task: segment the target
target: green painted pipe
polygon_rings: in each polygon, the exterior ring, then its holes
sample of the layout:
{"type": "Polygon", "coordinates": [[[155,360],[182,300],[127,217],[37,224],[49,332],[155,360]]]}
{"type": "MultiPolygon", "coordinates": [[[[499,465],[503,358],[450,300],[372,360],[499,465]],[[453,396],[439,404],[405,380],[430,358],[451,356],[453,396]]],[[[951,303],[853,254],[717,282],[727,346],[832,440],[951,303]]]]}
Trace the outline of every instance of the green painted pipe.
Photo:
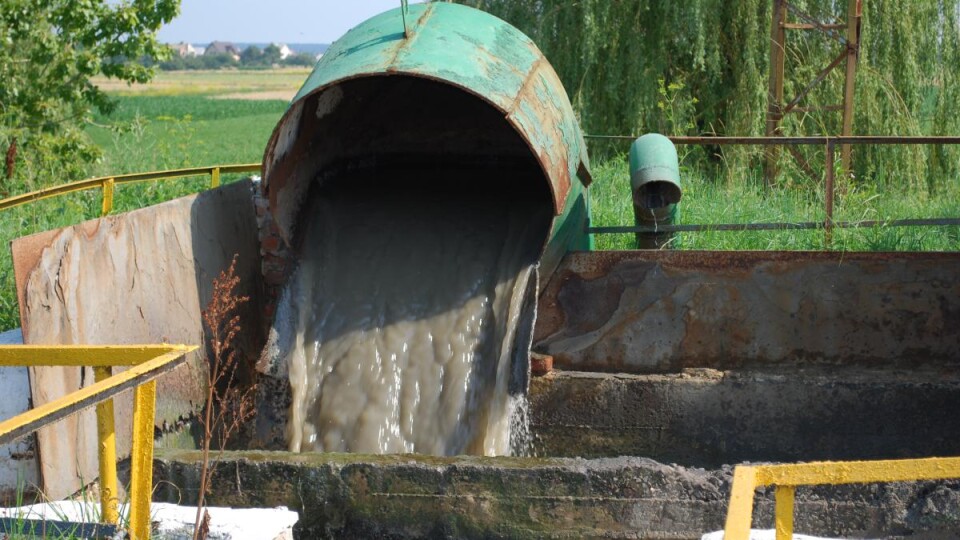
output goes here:
{"type": "MultiPolygon", "coordinates": [[[[659,134],[646,134],[634,141],[630,149],[629,158],[633,204],[636,224],[642,226],[673,225],[678,214],[678,204],[682,196],[678,157],[675,145],[666,137],[659,134]]],[[[660,249],[674,246],[673,233],[643,232],[636,235],[638,249],[660,249]]]]}
{"type": "MultiPolygon", "coordinates": [[[[350,142],[343,139],[346,128],[329,120],[340,104],[364,97],[349,94],[348,84],[361,79],[374,80],[419,79],[450,87],[481,102],[501,116],[504,124],[517,133],[543,172],[531,182],[546,182],[550,191],[555,222],[545,243],[540,272],[547,277],[568,251],[592,249],[592,238],[585,232],[589,217],[587,188],[591,181],[588,155],[579,124],[559,77],[533,41],[511,25],[482,11],[462,5],[440,2],[414,4],[382,13],[356,26],[330,46],[321,58],[273,132],[264,154],[261,186],[282,237],[290,239],[301,200],[321,164],[337,163],[346,154],[357,156],[383,149],[367,148],[373,138],[358,137],[350,142]]],[[[352,131],[363,134],[366,128],[383,130],[384,118],[359,117],[350,124],[352,131]]],[[[402,97],[410,108],[423,108],[423,95],[412,94],[402,97]]]]}

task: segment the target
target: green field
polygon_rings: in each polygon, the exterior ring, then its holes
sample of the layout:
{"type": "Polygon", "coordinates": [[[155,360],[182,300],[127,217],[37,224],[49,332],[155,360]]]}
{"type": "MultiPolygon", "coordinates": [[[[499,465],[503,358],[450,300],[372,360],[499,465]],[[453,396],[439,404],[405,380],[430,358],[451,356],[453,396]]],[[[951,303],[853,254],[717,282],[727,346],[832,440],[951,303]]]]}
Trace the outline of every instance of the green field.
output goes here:
{"type": "MultiPolygon", "coordinates": [[[[112,88],[120,106],[111,117],[97,117],[86,131],[104,151],[104,159],[89,170],[92,176],[218,164],[259,162],[271,131],[307,72],[302,70],[277,71],[164,73],[150,86],[112,88]],[[285,95],[286,99],[255,99],[285,95]]],[[[823,217],[822,182],[815,182],[799,172],[787,172],[776,189],[764,189],[758,167],[728,168],[722,158],[701,170],[694,166],[701,161],[690,155],[682,161],[684,193],[680,214],[681,223],[722,223],[822,221],[823,217]]],[[[919,182],[907,181],[909,171],[890,171],[846,187],[836,201],[836,220],[888,220],[908,218],[960,216],[960,187],[956,179],[936,179],[928,189],[912,190],[919,182]]],[[[0,212],[0,242],[7,246],[13,238],[98,217],[100,206],[100,193],[87,191],[0,212]]],[[[836,231],[831,250],[960,250],[960,227],[916,228],[881,227],[836,231]]],[[[775,232],[712,232],[679,234],[675,246],[686,249],[824,250],[823,231],[779,231],[775,232]]],[[[595,181],[590,191],[593,225],[628,225],[633,221],[625,154],[592,164],[595,181]]],[[[117,188],[115,211],[125,211],[201,190],[209,183],[207,177],[156,182],[117,188]]],[[[0,249],[0,330],[19,326],[10,252],[0,249]]],[[[631,249],[631,235],[598,235],[596,244],[599,249],[631,249]]]]}

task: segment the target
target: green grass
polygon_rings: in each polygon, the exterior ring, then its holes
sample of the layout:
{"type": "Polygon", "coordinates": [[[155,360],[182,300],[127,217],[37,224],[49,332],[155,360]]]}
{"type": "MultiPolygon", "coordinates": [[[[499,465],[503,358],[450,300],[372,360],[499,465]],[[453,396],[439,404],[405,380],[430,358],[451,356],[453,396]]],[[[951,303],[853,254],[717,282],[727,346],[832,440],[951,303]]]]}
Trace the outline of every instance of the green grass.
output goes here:
{"type": "MultiPolygon", "coordinates": [[[[825,216],[823,185],[799,175],[787,185],[766,190],[759,169],[738,175],[721,171],[710,174],[684,167],[682,173],[683,191],[678,224],[703,224],[823,221],[825,216]],[[721,181],[713,180],[719,175],[726,178],[721,181]]],[[[883,177],[859,182],[835,199],[835,221],[890,220],[914,218],[960,217],[960,181],[944,182],[932,193],[911,191],[892,173],[883,177]]],[[[829,249],[841,251],[960,251],[960,227],[902,227],[882,226],[874,228],[836,229],[829,249]]],[[[673,246],[682,249],[725,250],[827,250],[823,230],[789,230],[785,231],[713,231],[678,233],[673,246]]],[[[631,225],[634,219],[625,157],[621,156],[593,166],[594,183],[590,191],[593,226],[631,225]]],[[[596,249],[632,249],[636,243],[632,234],[605,234],[596,236],[596,249]]]]}
{"type": "Polygon", "coordinates": [[[276,123],[286,108],[286,103],[278,100],[263,101],[249,100],[220,99],[192,95],[188,96],[120,96],[118,109],[110,118],[96,118],[97,125],[88,128],[89,135],[105,152],[105,158],[96,171],[101,175],[228,163],[251,163],[260,161],[267,141],[276,123]],[[100,126],[108,121],[119,122],[126,126],[126,131],[120,132],[100,126]]]}
{"type": "MultiPolygon", "coordinates": [[[[287,106],[282,100],[216,99],[198,92],[172,96],[167,92],[182,81],[172,78],[162,90],[119,94],[117,112],[109,118],[97,117],[87,133],[104,149],[104,160],[90,169],[93,176],[218,164],[260,162],[269,134],[287,106]],[[113,121],[127,127],[121,132],[103,126],[113,121]]],[[[701,170],[683,166],[684,197],[680,207],[680,222],[689,224],[820,221],[824,218],[822,182],[815,183],[797,171],[787,171],[780,186],[767,191],[757,170],[738,171],[724,168],[701,170]]],[[[851,221],[960,216],[960,180],[938,179],[936,190],[916,192],[902,187],[919,183],[903,181],[903,172],[892,171],[880,177],[862,180],[837,198],[835,219],[851,221]]],[[[0,212],[0,243],[6,246],[14,238],[74,224],[100,216],[100,192],[91,190],[0,212]]],[[[955,251],[960,249],[960,227],[837,229],[830,249],[848,251],[955,251]]],[[[678,234],[675,246],[684,249],[750,250],[817,250],[825,248],[823,231],[708,232],[678,234]]],[[[626,161],[623,155],[594,164],[594,184],[590,191],[593,225],[631,225],[633,221],[626,161]]],[[[203,190],[209,183],[207,176],[118,187],[115,196],[115,212],[127,211],[203,190]]],[[[10,249],[0,249],[0,330],[19,326],[10,249]]],[[[597,249],[630,249],[634,245],[632,234],[596,236],[597,249]]],[[[269,81],[269,73],[257,73],[258,81],[269,81]]],[[[228,86],[235,74],[217,83],[228,86]]],[[[229,88],[237,93],[245,90],[239,86],[229,88]]],[[[240,176],[224,177],[227,182],[240,176]]]]}

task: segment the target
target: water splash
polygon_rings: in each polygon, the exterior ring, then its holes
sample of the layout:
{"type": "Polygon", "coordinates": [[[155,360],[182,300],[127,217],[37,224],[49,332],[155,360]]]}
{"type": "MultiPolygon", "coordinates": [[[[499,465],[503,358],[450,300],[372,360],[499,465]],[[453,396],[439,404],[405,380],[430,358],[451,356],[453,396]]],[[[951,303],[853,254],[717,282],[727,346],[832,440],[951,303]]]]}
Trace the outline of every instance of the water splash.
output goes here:
{"type": "Polygon", "coordinates": [[[519,335],[529,335],[529,329],[519,329],[522,305],[550,216],[521,201],[415,195],[380,191],[373,193],[332,193],[318,197],[307,211],[308,220],[302,239],[300,266],[290,281],[278,311],[279,329],[287,328],[276,349],[287,366],[293,397],[287,429],[288,444],[291,451],[504,455],[530,447],[525,398],[509,395],[510,377],[519,335]]]}

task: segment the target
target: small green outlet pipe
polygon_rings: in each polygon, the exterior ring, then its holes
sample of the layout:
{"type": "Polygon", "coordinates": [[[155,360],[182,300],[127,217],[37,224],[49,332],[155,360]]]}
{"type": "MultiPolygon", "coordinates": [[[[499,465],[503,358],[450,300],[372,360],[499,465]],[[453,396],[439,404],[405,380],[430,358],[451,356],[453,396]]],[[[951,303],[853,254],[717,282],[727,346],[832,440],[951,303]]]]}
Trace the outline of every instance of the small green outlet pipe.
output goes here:
{"type": "MultiPolygon", "coordinates": [[[[635,221],[638,226],[654,227],[674,224],[678,214],[677,206],[682,196],[678,155],[674,144],[665,136],[658,134],[646,134],[635,140],[631,146],[629,156],[631,184],[635,221]]],[[[673,247],[673,234],[657,232],[638,232],[636,236],[638,249],[660,249],[673,247]]]]}

